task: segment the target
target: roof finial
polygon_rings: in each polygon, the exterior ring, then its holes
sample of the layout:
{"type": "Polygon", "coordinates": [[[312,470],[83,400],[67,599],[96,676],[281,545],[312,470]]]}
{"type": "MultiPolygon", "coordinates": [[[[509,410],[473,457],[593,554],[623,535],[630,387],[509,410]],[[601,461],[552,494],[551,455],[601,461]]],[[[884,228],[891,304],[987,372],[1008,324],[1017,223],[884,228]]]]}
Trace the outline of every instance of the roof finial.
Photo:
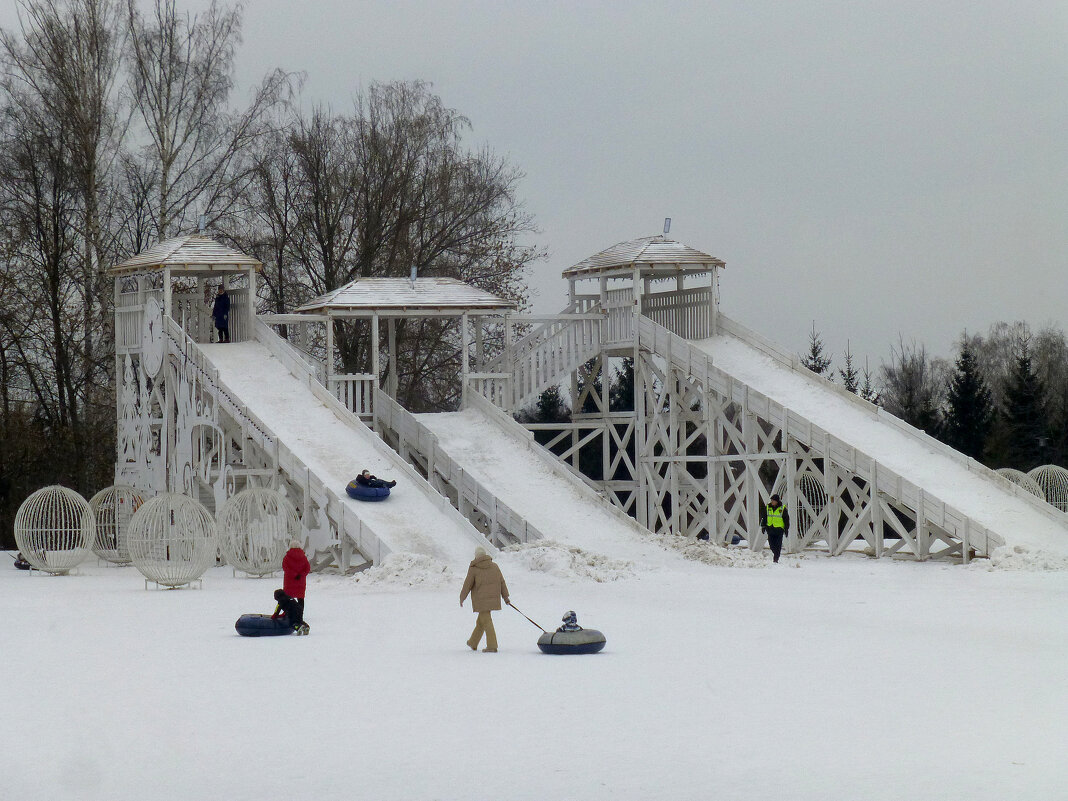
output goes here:
{"type": "Polygon", "coordinates": [[[410,288],[414,291],[417,277],[418,269],[417,265],[413,264],[411,267],[409,280],[410,282],[410,288]]]}
{"type": "Polygon", "coordinates": [[[198,227],[200,236],[204,236],[206,233],[206,228],[207,222],[206,215],[202,214],[199,217],[198,227]]]}
{"type": "Polygon", "coordinates": [[[665,236],[669,233],[671,224],[671,217],[666,217],[664,221],[663,234],[665,236]]]}

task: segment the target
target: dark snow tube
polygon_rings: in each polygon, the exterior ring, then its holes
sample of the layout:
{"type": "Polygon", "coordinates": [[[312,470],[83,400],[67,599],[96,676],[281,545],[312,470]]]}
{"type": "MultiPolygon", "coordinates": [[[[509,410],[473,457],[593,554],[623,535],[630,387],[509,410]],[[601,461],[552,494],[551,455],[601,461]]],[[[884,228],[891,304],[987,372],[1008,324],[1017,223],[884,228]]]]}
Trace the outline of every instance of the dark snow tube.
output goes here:
{"type": "Polygon", "coordinates": [[[357,500],[373,502],[382,501],[386,499],[390,494],[390,488],[386,487],[370,487],[359,484],[354,480],[347,485],[346,491],[349,496],[357,500]]]}
{"type": "Polygon", "coordinates": [[[547,632],[539,637],[538,646],[543,653],[552,654],[590,654],[599,652],[605,647],[606,638],[600,631],[591,629],[582,629],[578,631],[563,631],[547,632]]]}
{"type": "Polygon", "coordinates": [[[294,629],[285,618],[273,618],[269,615],[263,614],[244,614],[235,622],[235,628],[240,635],[250,637],[287,635],[294,633],[294,629]]]}

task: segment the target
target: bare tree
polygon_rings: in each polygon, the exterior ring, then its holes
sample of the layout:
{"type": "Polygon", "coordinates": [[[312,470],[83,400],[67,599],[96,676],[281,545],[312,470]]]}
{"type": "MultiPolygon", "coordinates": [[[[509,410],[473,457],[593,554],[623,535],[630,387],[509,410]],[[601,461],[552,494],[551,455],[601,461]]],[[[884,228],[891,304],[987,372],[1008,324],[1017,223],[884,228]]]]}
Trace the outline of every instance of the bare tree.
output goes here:
{"type": "Polygon", "coordinates": [[[940,419],[938,414],[946,388],[949,366],[943,359],[930,359],[924,346],[900,341],[897,349],[892,349],[892,363],[882,365],[882,389],[880,395],[882,405],[889,411],[912,425],[932,434],[937,432],[940,419]]]}
{"type": "Polygon", "coordinates": [[[240,40],[241,6],[224,10],[214,1],[201,16],[179,15],[174,0],[155,0],[149,16],[142,15],[135,0],[127,0],[131,85],[134,104],[148,141],[147,153],[158,166],[155,176],[157,192],[155,210],[156,229],[161,240],[173,234],[198,210],[212,222],[232,209],[252,169],[244,157],[252,143],[265,132],[268,113],[291,87],[291,77],[278,69],[266,77],[254,93],[249,105],[242,112],[232,113],[226,107],[233,87],[234,57],[240,40]]]}

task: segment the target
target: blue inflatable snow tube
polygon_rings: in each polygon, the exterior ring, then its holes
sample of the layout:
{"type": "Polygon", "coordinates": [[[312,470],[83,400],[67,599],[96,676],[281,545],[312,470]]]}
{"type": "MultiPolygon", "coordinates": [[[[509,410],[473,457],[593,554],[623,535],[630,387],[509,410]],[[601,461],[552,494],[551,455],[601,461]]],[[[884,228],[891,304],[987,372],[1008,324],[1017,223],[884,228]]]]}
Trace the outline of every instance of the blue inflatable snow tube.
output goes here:
{"type": "Polygon", "coordinates": [[[538,647],[544,653],[557,655],[572,654],[590,654],[599,652],[606,646],[606,638],[600,631],[591,629],[581,629],[577,631],[560,631],[548,632],[540,636],[538,640],[538,647]]]}
{"type": "Polygon", "coordinates": [[[390,494],[390,487],[370,487],[359,484],[354,480],[349,482],[346,488],[347,494],[356,500],[374,502],[385,500],[390,494]]]}
{"type": "Polygon", "coordinates": [[[244,614],[235,622],[235,629],[240,635],[250,637],[287,635],[294,633],[294,629],[284,617],[277,619],[265,614],[244,614]]]}

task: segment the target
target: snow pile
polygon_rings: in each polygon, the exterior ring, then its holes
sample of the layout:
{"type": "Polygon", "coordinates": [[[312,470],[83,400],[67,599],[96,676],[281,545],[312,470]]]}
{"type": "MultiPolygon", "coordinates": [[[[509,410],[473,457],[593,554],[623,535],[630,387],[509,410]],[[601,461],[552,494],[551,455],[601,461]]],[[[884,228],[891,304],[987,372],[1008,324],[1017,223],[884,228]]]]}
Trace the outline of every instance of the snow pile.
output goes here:
{"type": "Polygon", "coordinates": [[[606,556],[552,540],[537,540],[532,542],[507,546],[502,552],[502,561],[535,572],[544,573],[554,577],[572,580],[590,580],[601,583],[630,578],[635,575],[635,563],[629,560],[612,559],[606,556]]]}
{"type": "Polygon", "coordinates": [[[387,555],[381,563],[356,575],[355,580],[360,587],[379,589],[416,588],[436,588],[459,583],[457,577],[449,566],[427,555],[407,552],[398,552],[387,555]]]}
{"type": "Polygon", "coordinates": [[[1023,571],[1029,572],[1062,571],[1068,570],[1068,556],[1043,550],[1032,550],[1020,545],[1010,546],[1006,545],[995,549],[988,560],[974,560],[969,563],[970,568],[989,571],[1000,570],[1023,571]]]}
{"type": "Polygon", "coordinates": [[[717,566],[748,568],[766,568],[770,563],[770,556],[762,552],[754,552],[746,548],[727,548],[711,541],[696,539],[668,533],[653,535],[654,540],[664,547],[679,552],[687,559],[717,566]]]}

